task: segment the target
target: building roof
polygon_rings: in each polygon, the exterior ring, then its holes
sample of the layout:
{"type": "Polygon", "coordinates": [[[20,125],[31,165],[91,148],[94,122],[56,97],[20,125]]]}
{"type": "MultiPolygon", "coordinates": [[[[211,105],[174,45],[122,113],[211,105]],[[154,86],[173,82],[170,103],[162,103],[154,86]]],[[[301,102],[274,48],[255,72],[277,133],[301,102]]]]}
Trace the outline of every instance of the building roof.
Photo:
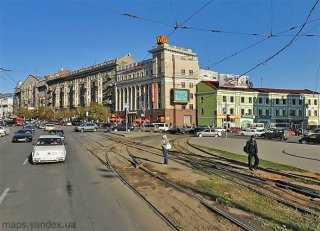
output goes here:
{"type": "Polygon", "coordinates": [[[275,93],[294,94],[318,94],[320,93],[316,92],[306,89],[302,90],[296,89],[298,90],[290,89],[283,89],[265,88],[245,88],[237,87],[239,88],[233,87],[220,87],[218,81],[201,81],[203,82],[209,86],[216,90],[221,90],[240,91],[252,92],[269,93],[275,93]]]}
{"type": "Polygon", "coordinates": [[[251,88],[254,89],[257,91],[267,93],[277,93],[294,94],[311,94],[316,93],[316,94],[318,93],[307,89],[302,90],[296,89],[282,89],[266,88],[251,88]]]}
{"type": "Polygon", "coordinates": [[[221,87],[219,86],[219,82],[217,81],[201,81],[203,82],[209,86],[216,90],[223,90],[238,91],[255,92],[256,92],[258,91],[251,88],[237,87],[239,88],[231,87],[221,87]]]}

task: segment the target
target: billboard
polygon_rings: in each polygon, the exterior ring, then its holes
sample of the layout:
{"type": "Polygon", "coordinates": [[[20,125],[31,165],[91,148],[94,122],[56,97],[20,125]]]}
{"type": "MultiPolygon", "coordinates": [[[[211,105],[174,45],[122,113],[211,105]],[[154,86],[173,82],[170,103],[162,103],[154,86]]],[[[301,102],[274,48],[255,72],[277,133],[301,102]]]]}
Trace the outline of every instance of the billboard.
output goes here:
{"type": "Polygon", "coordinates": [[[171,89],[171,101],[174,103],[188,103],[189,101],[190,90],[186,89],[171,89]]]}
{"type": "Polygon", "coordinates": [[[219,77],[219,86],[222,87],[239,87],[248,88],[249,84],[249,77],[247,76],[236,75],[230,74],[220,74],[219,77]]]}

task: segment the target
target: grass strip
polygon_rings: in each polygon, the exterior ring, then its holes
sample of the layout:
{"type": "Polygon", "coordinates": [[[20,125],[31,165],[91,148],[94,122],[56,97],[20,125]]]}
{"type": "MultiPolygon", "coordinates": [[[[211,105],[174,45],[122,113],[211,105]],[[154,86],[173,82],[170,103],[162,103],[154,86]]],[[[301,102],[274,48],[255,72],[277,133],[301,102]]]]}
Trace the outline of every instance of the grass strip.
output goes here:
{"type": "MultiPolygon", "coordinates": [[[[214,154],[216,154],[229,159],[235,160],[241,162],[246,163],[249,161],[248,160],[247,156],[230,152],[225,151],[210,147],[194,144],[193,145],[201,149],[203,149],[214,152],[214,154]]],[[[259,166],[263,167],[264,168],[268,168],[276,170],[285,171],[308,172],[306,170],[299,168],[283,164],[277,163],[274,162],[261,159],[260,158],[259,166]]]]}
{"type": "Polygon", "coordinates": [[[316,218],[311,215],[305,214],[285,206],[270,198],[254,193],[243,187],[234,185],[234,184],[224,181],[216,177],[212,176],[209,180],[198,180],[197,185],[206,190],[212,197],[217,199],[222,202],[226,203],[248,212],[258,217],[262,218],[262,222],[266,225],[275,230],[295,230],[316,231],[320,231],[320,218],[316,218]]]}

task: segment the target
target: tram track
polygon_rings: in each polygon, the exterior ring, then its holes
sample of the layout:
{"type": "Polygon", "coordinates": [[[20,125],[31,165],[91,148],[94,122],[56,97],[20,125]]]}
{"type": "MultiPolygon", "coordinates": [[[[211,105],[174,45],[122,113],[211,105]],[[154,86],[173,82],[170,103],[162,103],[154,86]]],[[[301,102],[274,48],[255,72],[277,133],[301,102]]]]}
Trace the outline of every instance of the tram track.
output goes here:
{"type": "MultiPolygon", "coordinates": [[[[194,159],[186,159],[186,153],[179,153],[173,156],[171,154],[171,159],[180,162],[184,163],[194,168],[204,172],[208,174],[213,174],[240,186],[246,187],[251,184],[255,184],[255,187],[250,187],[250,190],[261,195],[263,195],[279,202],[280,203],[304,213],[314,215],[312,216],[320,217],[319,212],[315,211],[314,212],[314,208],[311,209],[303,207],[286,199],[279,198],[279,194],[273,196],[260,191],[261,190],[256,189],[263,186],[270,180],[266,179],[259,179],[259,182],[249,174],[243,172],[243,171],[231,169],[227,167],[217,165],[216,163],[212,163],[212,159],[204,159],[200,161],[194,159]],[[216,169],[225,172],[219,174],[211,169],[213,164],[215,164],[216,169]],[[233,179],[236,175],[237,180],[233,179]]],[[[147,145],[125,139],[119,140],[119,137],[116,138],[111,135],[107,135],[109,139],[113,139],[118,142],[142,151],[142,150],[151,153],[161,156],[163,156],[150,150],[151,147],[156,150],[160,150],[160,149],[147,145]],[[148,150],[145,149],[148,148],[148,150]]],[[[267,189],[266,187],[265,190],[270,190],[270,184],[267,189]]],[[[203,157],[203,156],[195,154],[197,156],[203,157]]],[[[175,145],[175,142],[172,143],[175,145]]]]}

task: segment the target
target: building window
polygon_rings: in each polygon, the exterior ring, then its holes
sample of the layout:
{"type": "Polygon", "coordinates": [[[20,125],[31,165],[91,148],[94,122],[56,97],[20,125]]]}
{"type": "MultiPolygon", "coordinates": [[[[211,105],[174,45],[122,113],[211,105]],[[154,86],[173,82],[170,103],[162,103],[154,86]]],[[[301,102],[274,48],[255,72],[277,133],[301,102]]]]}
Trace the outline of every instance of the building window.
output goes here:
{"type": "Polygon", "coordinates": [[[227,102],[227,97],[225,96],[223,96],[223,102],[227,102]]]}
{"type": "Polygon", "coordinates": [[[308,110],[308,116],[311,116],[311,110],[308,110]]]}
{"type": "Polygon", "coordinates": [[[241,97],[241,103],[244,103],[245,102],[245,98],[243,97],[241,97]]]}
{"type": "Polygon", "coordinates": [[[259,115],[262,115],[262,109],[259,109],[258,112],[259,115]]]}
{"type": "Polygon", "coordinates": [[[241,109],[241,115],[244,115],[245,114],[245,110],[243,109],[241,109]]]}
{"type": "Polygon", "coordinates": [[[205,109],[201,108],[201,115],[204,115],[204,110],[205,109]]]}
{"type": "Polygon", "coordinates": [[[252,97],[249,97],[249,103],[252,103],[252,97]]]}
{"type": "Polygon", "coordinates": [[[316,109],[314,112],[314,116],[318,116],[318,111],[316,109]]]}
{"type": "Polygon", "coordinates": [[[279,116],[279,110],[276,110],[276,116],[279,116]]]}
{"type": "Polygon", "coordinates": [[[146,76],[148,76],[148,71],[146,71],[146,76]]]}
{"type": "Polygon", "coordinates": [[[303,100],[301,99],[299,99],[299,105],[302,105],[303,100]]]}
{"type": "Polygon", "coordinates": [[[203,103],[204,102],[204,98],[202,97],[200,97],[200,103],[203,103]]]}
{"type": "Polygon", "coordinates": [[[311,100],[309,98],[308,102],[308,105],[311,105],[311,100]]]}
{"type": "Polygon", "coordinates": [[[266,98],[265,102],[266,100],[266,104],[269,104],[269,98],[266,98]]]}
{"type": "Polygon", "coordinates": [[[185,82],[181,82],[182,89],[183,88],[185,88],[185,82]]]}
{"type": "Polygon", "coordinates": [[[300,117],[304,115],[302,115],[302,110],[300,108],[299,111],[299,115],[300,117]]]}
{"type": "Polygon", "coordinates": [[[290,110],[290,116],[295,116],[295,110],[290,110]]]}
{"type": "Polygon", "coordinates": [[[283,109],[283,116],[287,116],[287,112],[286,109],[283,109]]]}
{"type": "Polygon", "coordinates": [[[186,109],[186,106],[184,105],[182,105],[182,109],[186,109]]]}
{"type": "Polygon", "coordinates": [[[282,99],[282,104],[286,105],[284,104],[286,104],[286,99],[282,99]]]}
{"type": "Polygon", "coordinates": [[[234,109],[232,108],[230,108],[230,114],[234,114],[234,109]]]}
{"type": "Polygon", "coordinates": [[[150,71],[150,75],[152,76],[153,75],[153,71],[151,69],[150,71]]]}
{"type": "Polygon", "coordinates": [[[182,69],[181,72],[181,74],[185,74],[185,69],[182,69]]]}
{"type": "Polygon", "coordinates": [[[234,102],[234,97],[232,95],[230,98],[230,102],[234,103],[232,102],[234,102]]]}
{"type": "Polygon", "coordinates": [[[193,88],[193,83],[189,83],[189,88],[193,88]]]}
{"type": "Polygon", "coordinates": [[[189,109],[194,109],[193,106],[193,104],[189,104],[189,109]]]}
{"type": "Polygon", "coordinates": [[[296,105],[296,99],[292,99],[292,104],[295,105],[296,105]]]}
{"type": "Polygon", "coordinates": [[[137,73],[137,79],[139,77],[139,73],[137,73]]]}
{"type": "Polygon", "coordinates": [[[192,99],[193,99],[193,93],[189,93],[189,98],[192,99]]]}
{"type": "Polygon", "coordinates": [[[193,74],[193,70],[189,70],[189,75],[192,75],[193,74]]]}
{"type": "Polygon", "coordinates": [[[276,99],[276,104],[279,104],[279,99],[276,99]]]}
{"type": "Polygon", "coordinates": [[[259,104],[262,104],[262,99],[263,98],[259,97],[259,104]]]}
{"type": "Polygon", "coordinates": [[[248,115],[252,115],[252,109],[248,109],[248,115]]]}
{"type": "Polygon", "coordinates": [[[317,105],[317,100],[314,100],[314,105],[317,105]]]}
{"type": "Polygon", "coordinates": [[[266,115],[269,115],[269,109],[266,109],[266,115]]]}

